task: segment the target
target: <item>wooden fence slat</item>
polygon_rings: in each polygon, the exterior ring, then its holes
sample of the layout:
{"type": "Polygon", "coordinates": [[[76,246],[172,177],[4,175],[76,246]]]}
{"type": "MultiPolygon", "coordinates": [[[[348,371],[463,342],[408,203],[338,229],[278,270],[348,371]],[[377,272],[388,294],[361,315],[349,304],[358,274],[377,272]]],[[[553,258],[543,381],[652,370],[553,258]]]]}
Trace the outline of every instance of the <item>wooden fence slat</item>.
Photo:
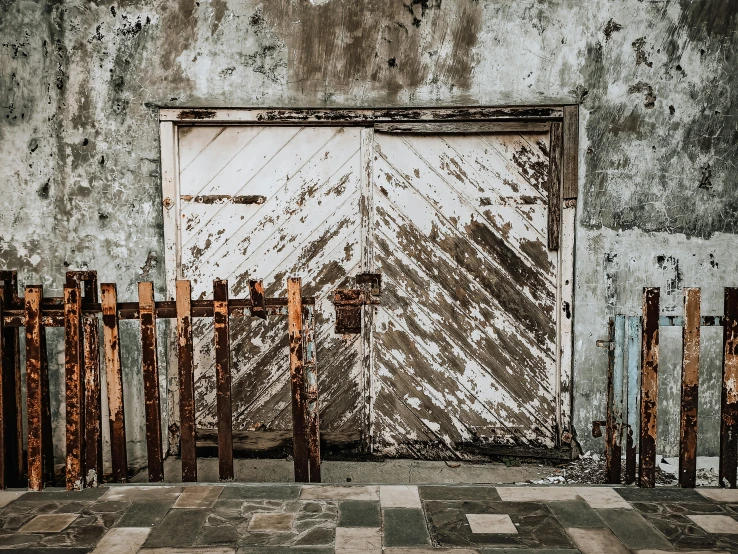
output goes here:
{"type": "Polygon", "coordinates": [[[627,339],[628,360],[627,365],[627,422],[626,455],[625,484],[633,484],[636,479],[636,458],[635,441],[637,437],[639,406],[640,359],[641,347],[641,316],[629,316],[628,320],[627,339]]]}
{"type": "Polygon", "coordinates": [[[214,280],[213,285],[214,297],[214,331],[217,386],[218,446],[219,470],[219,477],[221,481],[234,479],[233,460],[231,385],[230,356],[229,318],[228,305],[228,283],[224,280],[214,280]]]}
{"type": "Polygon", "coordinates": [[[187,482],[197,482],[197,463],[196,452],[193,353],[191,306],[191,284],[189,280],[176,281],[177,329],[180,417],[180,437],[181,445],[180,452],[182,464],[182,481],[187,482]]]}
{"type": "Polygon", "coordinates": [[[83,316],[84,373],[84,385],[85,399],[84,403],[85,415],[85,466],[87,471],[86,486],[98,486],[102,480],[102,422],[100,368],[99,343],[99,321],[96,315],[83,316]]]}
{"type": "Polygon", "coordinates": [[[49,382],[49,370],[47,349],[46,330],[42,323],[40,331],[41,367],[42,407],[42,448],[43,456],[44,480],[46,485],[55,486],[56,482],[55,475],[55,467],[53,445],[53,439],[51,417],[51,406],[49,382]]]}
{"type": "Polygon", "coordinates": [[[682,331],[683,336],[680,433],[679,479],[681,488],[694,488],[696,484],[696,460],[698,421],[698,400],[700,349],[700,325],[701,321],[700,304],[701,296],[699,288],[684,288],[684,323],[682,331]]]}
{"type": "Polygon", "coordinates": [[[309,482],[309,459],[307,419],[307,408],[304,367],[303,330],[303,311],[301,289],[301,278],[289,278],[287,284],[288,306],[288,329],[290,349],[290,366],[292,401],[293,433],[294,465],[294,476],[295,482],[309,482]]]}
{"type": "Polygon", "coordinates": [[[65,339],[66,426],[66,490],[81,490],[84,486],[85,471],[83,454],[84,448],[84,383],[82,371],[83,360],[82,355],[81,308],[81,292],[78,287],[68,285],[64,287],[65,339]]]}
{"type": "Polygon", "coordinates": [[[156,322],[153,283],[149,282],[139,282],[138,287],[142,353],[142,369],[144,384],[147,454],[148,460],[148,482],[159,482],[164,481],[163,464],[160,401],[157,347],[156,322]]]}
{"type": "Polygon", "coordinates": [[[251,315],[266,320],[267,314],[264,291],[263,282],[260,280],[249,280],[251,308],[251,315]]]}
{"type": "Polygon", "coordinates": [[[649,488],[655,487],[656,443],[658,392],[659,334],[659,312],[660,288],[643,288],[643,317],[642,340],[641,373],[640,438],[639,447],[639,486],[649,488]]]}
{"type": "Polygon", "coordinates": [[[563,108],[563,179],[562,194],[564,200],[575,199],[578,195],[578,174],[579,132],[578,105],[570,105],[563,108]]]}
{"type": "Polygon", "coordinates": [[[26,316],[25,328],[26,334],[26,388],[27,392],[28,474],[28,489],[35,491],[43,490],[43,465],[42,442],[43,429],[42,424],[42,394],[41,371],[41,334],[40,305],[42,294],[42,286],[28,286],[25,291],[24,300],[26,316]]]}
{"type": "Polygon", "coordinates": [[[560,239],[561,209],[561,170],[563,143],[562,125],[559,121],[551,124],[550,139],[549,160],[548,199],[548,250],[558,250],[560,239]]]}
{"type": "Polygon", "coordinates": [[[625,320],[624,315],[618,315],[610,319],[609,326],[609,337],[610,345],[608,359],[608,413],[606,463],[606,483],[617,484],[621,482],[622,456],[622,445],[624,401],[623,395],[624,375],[625,320]]]}
{"type": "Polygon", "coordinates": [[[723,344],[723,360],[721,406],[720,450],[719,470],[719,485],[731,488],[736,488],[736,471],[738,463],[738,288],[725,288],[724,295],[723,344]]]}
{"type": "Polygon", "coordinates": [[[124,483],[127,479],[127,458],[121,358],[119,339],[119,330],[117,308],[117,290],[115,284],[105,283],[101,285],[103,331],[106,378],[109,414],[112,472],[114,481],[124,483]]]}
{"type": "Polygon", "coordinates": [[[309,482],[314,483],[321,483],[321,467],[320,442],[318,384],[317,373],[314,310],[313,306],[304,306],[303,311],[303,333],[304,367],[306,386],[307,414],[308,450],[309,462],[309,482]]]}
{"type": "Polygon", "coordinates": [[[6,371],[5,366],[5,342],[3,304],[3,297],[0,295],[0,490],[4,490],[7,488],[9,479],[9,468],[12,461],[8,460],[9,440],[7,432],[9,418],[13,415],[6,409],[5,378],[6,371]]]}

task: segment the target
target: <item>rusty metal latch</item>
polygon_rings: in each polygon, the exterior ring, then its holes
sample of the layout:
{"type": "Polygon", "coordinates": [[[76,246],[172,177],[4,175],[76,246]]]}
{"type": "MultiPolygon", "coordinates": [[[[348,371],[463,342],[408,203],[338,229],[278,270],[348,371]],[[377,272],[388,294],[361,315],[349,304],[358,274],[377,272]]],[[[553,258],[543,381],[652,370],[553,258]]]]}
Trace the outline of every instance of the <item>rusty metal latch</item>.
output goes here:
{"type": "Polygon", "coordinates": [[[381,293],[381,274],[375,273],[363,273],[356,276],[356,289],[339,289],[334,291],[334,303],[336,310],[336,316],[335,333],[340,334],[360,334],[362,329],[362,306],[380,304],[379,297],[381,293]]]}

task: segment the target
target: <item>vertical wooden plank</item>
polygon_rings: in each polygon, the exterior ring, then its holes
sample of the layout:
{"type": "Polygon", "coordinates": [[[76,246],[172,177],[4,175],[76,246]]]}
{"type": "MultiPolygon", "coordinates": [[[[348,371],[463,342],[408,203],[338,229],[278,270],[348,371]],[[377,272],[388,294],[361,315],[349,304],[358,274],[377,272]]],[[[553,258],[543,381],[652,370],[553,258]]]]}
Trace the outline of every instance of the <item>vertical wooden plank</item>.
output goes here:
{"type": "Polygon", "coordinates": [[[660,288],[643,288],[643,314],[641,372],[640,434],[639,463],[639,486],[649,488],[655,488],[656,445],[657,410],[658,402],[659,325],[659,312],[660,288]]]}
{"type": "Polygon", "coordinates": [[[6,372],[4,361],[5,356],[4,323],[4,315],[3,296],[0,294],[0,490],[4,490],[8,487],[9,474],[8,451],[9,447],[6,430],[8,427],[8,421],[12,415],[6,410],[5,393],[5,381],[4,377],[6,372]]]}
{"type": "Polygon", "coordinates": [[[43,464],[42,441],[43,437],[42,416],[41,350],[41,318],[40,307],[42,292],[42,286],[27,286],[25,292],[24,300],[26,317],[25,325],[26,335],[26,387],[27,391],[28,475],[28,489],[36,491],[43,490],[43,464]]]}
{"type": "Polygon", "coordinates": [[[576,212],[576,200],[570,200],[564,203],[561,219],[561,241],[558,255],[560,272],[558,277],[559,283],[557,293],[559,310],[557,321],[559,331],[557,339],[559,356],[557,360],[555,387],[558,402],[557,419],[558,427],[561,431],[560,442],[569,445],[573,437],[571,430],[573,353],[574,285],[575,220],[576,212]]]}
{"type": "Polygon", "coordinates": [[[306,384],[307,418],[309,473],[309,481],[313,483],[321,483],[321,475],[320,436],[318,385],[315,336],[314,306],[303,306],[303,337],[304,369],[306,384]]]}
{"type": "Polygon", "coordinates": [[[121,358],[119,339],[119,332],[117,308],[117,292],[115,284],[107,283],[101,285],[101,293],[106,379],[108,398],[112,469],[113,479],[117,482],[125,482],[127,478],[127,458],[121,358]]]}
{"type": "Polygon", "coordinates": [[[250,280],[249,283],[251,307],[250,312],[251,315],[266,320],[267,316],[263,283],[261,280],[250,280]]]}
{"type": "Polygon", "coordinates": [[[641,316],[629,316],[628,321],[627,340],[628,344],[627,407],[626,467],[625,474],[625,484],[633,484],[636,479],[636,441],[638,437],[634,433],[638,429],[639,401],[638,389],[640,380],[641,325],[641,316]]]}
{"type": "Polygon", "coordinates": [[[84,383],[82,373],[82,356],[81,313],[81,290],[76,286],[64,286],[64,316],[65,350],[66,420],[66,490],[81,490],[84,486],[85,471],[84,462],[84,414],[83,410],[84,394],[84,383]]]}
{"type": "Polygon", "coordinates": [[[99,322],[96,315],[83,316],[84,373],[85,413],[84,417],[85,425],[85,466],[87,471],[86,485],[93,487],[98,486],[102,479],[102,422],[99,344],[99,322]]]}
{"type": "Polygon", "coordinates": [[[579,134],[578,105],[571,105],[563,107],[563,179],[562,192],[564,201],[577,198],[578,194],[578,162],[579,134]]]}
{"type": "Polygon", "coordinates": [[[294,474],[295,482],[309,482],[309,456],[307,440],[307,409],[304,368],[303,336],[303,310],[300,278],[288,278],[287,286],[288,304],[288,330],[290,349],[290,366],[292,401],[294,466],[294,474]]]}
{"type": "Polygon", "coordinates": [[[231,387],[229,326],[228,301],[228,285],[226,280],[214,280],[213,286],[214,296],[215,358],[216,366],[217,388],[218,442],[219,474],[220,481],[234,479],[233,464],[232,422],[231,387]]]}
{"type": "MultiPolygon", "coordinates": [[[[374,244],[373,235],[374,229],[374,213],[375,209],[374,194],[375,185],[374,180],[374,128],[363,128],[360,135],[361,179],[360,217],[361,273],[375,273],[374,244]]],[[[374,329],[373,323],[375,306],[363,306],[362,311],[362,323],[360,348],[362,376],[362,416],[361,445],[363,452],[370,454],[373,450],[374,406],[375,395],[374,370],[374,343],[373,339],[374,329]]]]}
{"type": "Polygon", "coordinates": [[[698,422],[698,396],[700,353],[700,332],[701,314],[700,305],[701,297],[699,288],[684,288],[684,319],[682,331],[683,338],[680,436],[679,480],[681,488],[694,488],[696,484],[696,457],[698,422]]]}
{"type": "Polygon", "coordinates": [[[40,329],[41,369],[42,403],[42,444],[44,476],[45,485],[55,486],[55,470],[51,416],[51,406],[49,384],[49,370],[47,349],[46,330],[43,324],[40,329]]]}
{"type": "MultiPolygon", "coordinates": [[[[2,397],[3,409],[0,413],[3,423],[5,436],[4,447],[4,474],[6,486],[13,487],[27,486],[24,480],[23,422],[22,397],[21,385],[20,328],[3,328],[2,333],[3,346],[1,355],[2,371],[0,375],[2,382],[2,397]]],[[[0,296],[3,300],[5,310],[11,307],[22,308],[17,294],[17,271],[0,271],[0,283],[3,287],[0,296]]]]}
{"type": "Polygon", "coordinates": [[[561,207],[561,170],[562,146],[562,123],[555,122],[551,124],[550,139],[549,162],[548,197],[548,250],[558,250],[560,239],[561,207]]]}
{"type": "Polygon", "coordinates": [[[179,280],[176,284],[177,330],[180,414],[180,431],[181,443],[180,452],[182,463],[182,481],[187,482],[197,482],[197,465],[196,452],[193,353],[191,310],[191,284],[189,280],[179,280]]]}
{"type": "Polygon", "coordinates": [[[738,288],[724,288],[723,354],[723,360],[721,406],[720,457],[719,464],[719,484],[725,487],[736,488],[736,470],[738,463],[738,288]]]}
{"type": "Polygon", "coordinates": [[[148,476],[149,482],[159,482],[164,480],[163,465],[160,401],[158,368],[156,322],[153,282],[140,282],[138,286],[142,349],[142,369],[144,384],[148,470],[148,476]]]}

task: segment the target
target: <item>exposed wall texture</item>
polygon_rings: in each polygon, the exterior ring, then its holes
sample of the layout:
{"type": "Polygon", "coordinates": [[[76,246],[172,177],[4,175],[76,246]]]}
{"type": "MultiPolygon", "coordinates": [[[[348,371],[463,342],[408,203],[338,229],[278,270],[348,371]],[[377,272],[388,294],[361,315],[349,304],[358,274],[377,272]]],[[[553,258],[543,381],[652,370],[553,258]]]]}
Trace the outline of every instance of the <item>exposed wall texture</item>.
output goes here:
{"type": "MultiPolygon", "coordinates": [[[[601,448],[601,441],[588,438],[592,419],[603,419],[606,354],[594,344],[606,334],[606,316],[618,312],[637,314],[643,285],[661,285],[665,311],[681,312],[681,286],[703,286],[703,313],[714,314],[722,310],[722,286],[738,284],[738,258],[735,254],[738,219],[738,3],[732,0],[671,1],[411,0],[271,0],[133,1],[111,2],[0,0],[0,266],[20,269],[22,284],[43,282],[47,293],[61,294],[65,269],[98,269],[102,281],[117,281],[121,300],[134,300],[136,281],[151,278],[164,294],[157,106],[424,106],[581,103],[580,195],[577,234],[575,337],[575,422],[577,437],[586,448],[601,448]]],[[[704,346],[701,453],[715,454],[719,355],[717,335],[704,346]]],[[[672,449],[678,432],[674,396],[678,391],[678,337],[665,337],[660,435],[672,449]]],[[[137,363],[136,328],[130,327],[123,338],[128,398],[141,396],[142,385],[133,378],[137,363]]],[[[142,412],[127,411],[134,460],[143,458],[142,412]]],[[[59,395],[60,379],[51,385],[59,395]]]]}

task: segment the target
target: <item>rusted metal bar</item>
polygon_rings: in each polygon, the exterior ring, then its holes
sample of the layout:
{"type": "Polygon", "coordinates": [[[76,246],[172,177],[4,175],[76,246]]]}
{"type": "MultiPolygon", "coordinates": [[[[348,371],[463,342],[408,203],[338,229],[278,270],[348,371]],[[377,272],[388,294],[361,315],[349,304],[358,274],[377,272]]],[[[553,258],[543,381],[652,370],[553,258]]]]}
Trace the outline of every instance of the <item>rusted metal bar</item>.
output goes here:
{"type": "Polygon", "coordinates": [[[636,481],[636,429],[638,429],[639,399],[638,388],[639,390],[641,341],[641,316],[629,316],[628,321],[627,338],[628,350],[627,407],[628,405],[627,421],[626,458],[625,483],[630,485],[636,481]]]}
{"type": "Polygon", "coordinates": [[[28,457],[28,489],[36,491],[42,490],[44,485],[43,474],[43,460],[42,443],[43,437],[42,414],[41,345],[41,331],[40,308],[42,293],[42,286],[28,286],[25,291],[24,300],[26,316],[25,332],[26,336],[26,366],[27,416],[28,421],[27,425],[28,441],[27,447],[28,457]]]}
{"type": "Polygon", "coordinates": [[[301,298],[301,278],[289,278],[287,284],[288,306],[288,323],[290,351],[290,366],[292,401],[294,464],[294,476],[295,482],[309,482],[310,477],[309,466],[309,457],[307,419],[307,409],[305,379],[303,338],[303,308],[301,298]]]}
{"type": "Polygon", "coordinates": [[[160,402],[158,371],[156,325],[153,284],[149,282],[140,282],[138,286],[142,349],[142,370],[144,383],[148,468],[148,477],[150,483],[164,481],[161,427],[160,402]]]}
{"type": "Polygon", "coordinates": [[[320,430],[317,367],[316,354],[314,308],[309,306],[303,308],[303,336],[304,370],[306,385],[308,455],[309,459],[309,481],[315,483],[321,482],[320,430]]]}
{"type": "Polygon", "coordinates": [[[223,204],[227,203],[238,204],[263,204],[267,198],[262,195],[238,195],[234,196],[228,195],[200,195],[196,196],[190,195],[183,195],[179,198],[184,201],[190,201],[195,203],[212,204],[223,204]]]}
{"type": "Polygon", "coordinates": [[[617,438],[619,431],[616,413],[617,409],[616,404],[616,389],[618,385],[616,381],[615,338],[615,330],[616,326],[614,318],[610,318],[608,322],[608,363],[606,433],[605,466],[605,482],[611,484],[620,483],[621,461],[621,453],[617,438]]]}
{"type": "MultiPolygon", "coordinates": [[[[13,487],[26,486],[24,475],[23,426],[22,394],[21,387],[20,328],[7,328],[3,325],[2,334],[3,347],[1,355],[2,371],[0,375],[2,390],[2,400],[3,408],[0,414],[2,418],[4,430],[4,477],[6,486],[13,487]]],[[[2,287],[3,311],[7,314],[7,309],[13,307],[18,308],[25,324],[25,310],[18,297],[17,271],[2,270],[0,274],[0,283],[2,287]]]]}
{"type": "Polygon", "coordinates": [[[217,385],[218,444],[219,474],[220,481],[234,479],[233,462],[232,418],[229,326],[228,305],[228,285],[226,280],[214,280],[213,285],[214,297],[214,320],[215,354],[217,385]]]}
{"type": "Polygon", "coordinates": [[[640,435],[639,450],[639,487],[653,488],[655,484],[657,411],[658,402],[659,314],[660,288],[643,288],[643,321],[642,336],[641,375],[640,435]]]}
{"type": "Polygon", "coordinates": [[[548,200],[548,250],[558,250],[560,238],[561,206],[561,170],[563,145],[562,126],[560,122],[551,123],[549,157],[548,200]]]}
{"type": "Polygon", "coordinates": [[[736,470],[738,463],[738,288],[725,288],[724,295],[723,360],[721,406],[721,421],[719,475],[719,485],[730,488],[736,488],[736,470]]]}
{"type": "Polygon", "coordinates": [[[65,364],[66,388],[66,490],[81,490],[85,485],[84,448],[84,383],[82,371],[81,292],[76,283],[73,287],[68,285],[64,287],[65,308],[65,364]]]}
{"type": "Polygon", "coordinates": [[[182,463],[182,481],[187,482],[197,482],[197,471],[195,421],[193,357],[193,346],[191,320],[191,284],[189,280],[176,281],[177,325],[180,418],[180,437],[181,445],[180,452],[182,463]]]}
{"type": "Polygon", "coordinates": [[[101,287],[103,330],[105,363],[109,416],[112,472],[114,481],[124,483],[127,479],[127,458],[121,358],[119,338],[119,328],[117,312],[117,290],[115,284],[103,283],[101,287]]]}
{"type": "Polygon", "coordinates": [[[263,319],[267,319],[267,312],[264,294],[263,282],[260,280],[250,280],[249,282],[251,306],[251,315],[263,319]]]}
{"type": "Polygon", "coordinates": [[[698,423],[698,400],[700,349],[700,288],[684,288],[684,325],[682,331],[683,340],[680,433],[679,483],[682,488],[694,488],[696,484],[696,459],[698,423]]]}
{"type": "Polygon", "coordinates": [[[55,486],[55,475],[52,428],[51,417],[51,407],[49,383],[49,371],[46,336],[46,328],[42,325],[40,329],[41,369],[42,403],[42,444],[44,476],[45,485],[55,486]]]}
{"type": "Polygon", "coordinates": [[[87,270],[83,271],[66,271],[66,286],[76,286],[83,291],[82,304],[99,303],[98,290],[97,271],[91,270],[87,270]]]}
{"type": "MultiPolygon", "coordinates": [[[[63,326],[63,303],[55,298],[47,298],[42,305],[42,326],[63,326]]],[[[288,311],[286,298],[265,298],[266,316],[286,316],[288,311]]],[[[251,299],[234,299],[229,301],[229,315],[233,317],[240,317],[251,315],[251,299]]],[[[192,308],[192,317],[203,318],[213,317],[213,300],[193,300],[191,304],[192,308]]],[[[118,314],[120,320],[133,320],[140,319],[139,304],[134,302],[124,302],[118,304],[118,314]]],[[[160,301],[155,303],[155,314],[157,318],[176,318],[176,301],[160,301]]],[[[5,310],[5,327],[11,328],[24,326],[25,315],[22,309],[5,310]]],[[[83,315],[92,315],[102,313],[102,308],[100,304],[94,303],[90,304],[83,304],[82,311],[83,315]]],[[[303,305],[315,305],[315,297],[303,297],[303,305]]]]}
{"type": "Polygon", "coordinates": [[[86,486],[91,487],[98,486],[101,482],[103,473],[102,464],[102,423],[100,369],[99,342],[99,321],[96,315],[87,315],[83,319],[84,370],[85,416],[85,466],[87,471],[86,486]]]}

